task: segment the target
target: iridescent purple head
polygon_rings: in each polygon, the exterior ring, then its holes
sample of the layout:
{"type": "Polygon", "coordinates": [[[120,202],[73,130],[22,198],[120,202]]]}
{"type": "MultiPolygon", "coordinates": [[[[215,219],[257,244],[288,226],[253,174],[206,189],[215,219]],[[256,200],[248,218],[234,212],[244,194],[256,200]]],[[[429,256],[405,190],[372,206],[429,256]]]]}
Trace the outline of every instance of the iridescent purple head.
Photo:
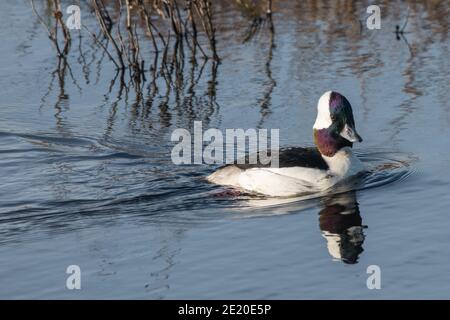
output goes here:
{"type": "Polygon", "coordinates": [[[314,131],[314,140],[319,150],[323,155],[332,156],[341,148],[347,146],[352,147],[353,142],[362,142],[362,139],[356,131],[352,108],[348,100],[342,95],[333,91],[328,91],[320,97],[318,104],[318,113],[315,123],[313,127],[314,131]]]}

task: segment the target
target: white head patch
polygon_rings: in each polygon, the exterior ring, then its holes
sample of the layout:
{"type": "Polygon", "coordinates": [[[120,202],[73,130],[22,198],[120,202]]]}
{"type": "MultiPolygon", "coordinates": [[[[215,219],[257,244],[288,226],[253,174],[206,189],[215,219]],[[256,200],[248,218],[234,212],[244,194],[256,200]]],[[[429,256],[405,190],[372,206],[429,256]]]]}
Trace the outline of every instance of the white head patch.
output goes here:
{"type": "Polygon", "coordinates": [[[317,107],[318,111],[316,120],[314,124],[313,129],[317,129],[318,130],[322,129],[327,128],[332,124],[332,121],[330,116],[329,105],[330,98],[332,91],[327,91],[319,99],[317,107]]]}

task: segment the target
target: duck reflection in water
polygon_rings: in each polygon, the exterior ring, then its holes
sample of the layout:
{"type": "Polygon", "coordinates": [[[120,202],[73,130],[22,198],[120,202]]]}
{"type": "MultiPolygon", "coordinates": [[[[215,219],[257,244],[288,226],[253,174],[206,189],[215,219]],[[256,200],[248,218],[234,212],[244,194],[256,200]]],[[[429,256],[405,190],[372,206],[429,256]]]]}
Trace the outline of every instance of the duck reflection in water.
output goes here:
{"type": "Polygon", "coordinates": [[[327,241],[327,246],[329,253],[334,259],[342,261],[348,264],[354,264],[358,262],[359,255],[363,252],[363,244],[365,237],[362,230],[368,226],[363,226],[355,191],[326,197],[325,196],[322,200],[325,207],[319,212],[319,226],[323,236],[327,241]]]}
{"type": "MultiPolygon", "coordinates": [[[[319,227],[323,237],[326,239],[329,253],[333,259],[349,264],[356,264],[360,255],[363,251],[363,244],[365,237],[363,230],[368,227],[363,225],[355,191],[347,191],[358,188],[358,184],[346,183],[333,190],[337,193],[322,196],[319,201],[319,227]]],[[[239,213],[239,218],[245,218],[265,216],[281,215],[308,210],[317,206],[317,198],[308,200],[305,196],[293,198],[270,198],[250,199],[245,201],[249,210],[244,212],[240,208],[239,213]],[[254,210],[258,208],[262,210],[254,210]]]]}

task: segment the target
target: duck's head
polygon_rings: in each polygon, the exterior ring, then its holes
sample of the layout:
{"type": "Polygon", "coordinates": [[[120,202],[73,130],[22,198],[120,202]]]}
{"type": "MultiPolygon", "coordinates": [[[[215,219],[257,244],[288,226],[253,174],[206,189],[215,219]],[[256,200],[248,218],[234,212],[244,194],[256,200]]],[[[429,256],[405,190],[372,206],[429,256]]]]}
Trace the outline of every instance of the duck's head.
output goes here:
{"type": "Polygon", "coordinates": [[[354,142],[362,142],[362,139],[356,131],[352,108],[348,100],[342,95],[334,91],[328,91],[321,96],[318,102],[318,112],[316,120],[313,127],[314,135],[314,141],[321,153],[326,156],[331,157],[340,149],[347,146],[351,148],[354,142]]]}

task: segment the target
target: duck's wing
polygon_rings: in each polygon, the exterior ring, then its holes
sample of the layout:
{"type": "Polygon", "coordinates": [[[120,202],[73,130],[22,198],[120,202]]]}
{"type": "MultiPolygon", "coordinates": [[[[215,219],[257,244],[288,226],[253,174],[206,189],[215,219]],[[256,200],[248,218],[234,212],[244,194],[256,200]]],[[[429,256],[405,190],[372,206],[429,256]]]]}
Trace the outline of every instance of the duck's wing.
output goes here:
{"type": "MultiPolygon", "coordinates": [[[[328,165],[323,158],[317,148],[313,147],[306,148],[298,147],[292,147],[288,148],[284,148],[280,149],[279,154],[279,168],[297,167],[312,168],[312,169],[327,170],[329,169],[328,165]]],[[[245,170],[255,168],[262,168],[271,167],[271,163],[265,164],[260,163],[260,157],[258,152],[257,160],[258,160],[256,164],[249,164],[249,156],[245,156],[245,163],[243,164],[235,163],[234,165],[241,169],[245,170]]],[[[269,157],[271,156],[270,149],[267,156],[269,157]]]]}

